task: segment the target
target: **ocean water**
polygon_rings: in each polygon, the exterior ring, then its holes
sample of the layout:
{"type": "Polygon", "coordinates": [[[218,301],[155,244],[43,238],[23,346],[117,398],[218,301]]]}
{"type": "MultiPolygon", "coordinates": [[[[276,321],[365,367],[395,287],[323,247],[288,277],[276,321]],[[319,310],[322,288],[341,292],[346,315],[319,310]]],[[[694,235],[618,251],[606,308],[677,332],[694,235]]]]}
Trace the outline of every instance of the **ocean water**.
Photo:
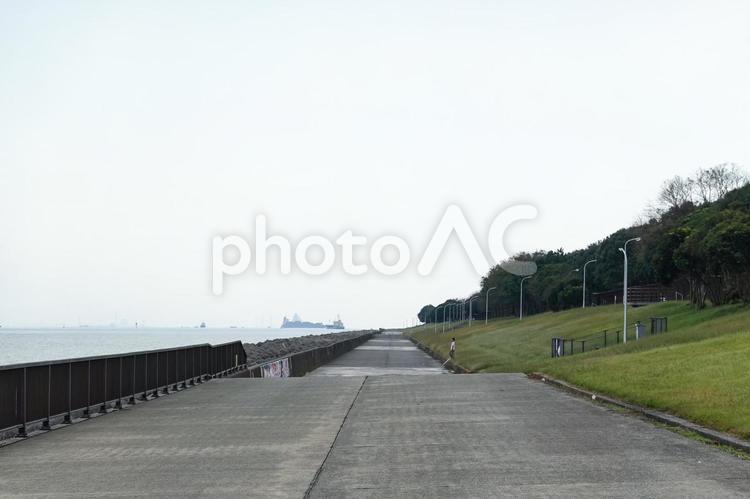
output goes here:
{"type": "Polygon", "coordinates": [[[283,338],[336,332],[324,329],[232,328],[87,328],[52,328],[20,329],[0,328],[0,366],[23,363],[133,352],[208,343],[217,344],[238,340],[245,342],[254,343],[270,339],[283,338]]]}

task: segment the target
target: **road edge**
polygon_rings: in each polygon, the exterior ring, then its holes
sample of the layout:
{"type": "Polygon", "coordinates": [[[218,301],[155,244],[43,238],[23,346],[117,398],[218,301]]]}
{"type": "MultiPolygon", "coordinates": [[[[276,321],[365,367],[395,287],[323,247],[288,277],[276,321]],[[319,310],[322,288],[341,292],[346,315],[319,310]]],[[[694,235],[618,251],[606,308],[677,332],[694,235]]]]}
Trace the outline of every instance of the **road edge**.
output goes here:
{"type": "Polygon", "coordinates": [[[750,453],[750,442],[726,433],[706,427],[676,416],[660,411],[629,403],[616,398],[591,391],[551,377],[543,373],[535,372],[527,375],[529,378],[548,383],[560,389],[597,401],[617,406],[642,415],[648,418],[673,427],[678,427],[693,432],[718,444],[725,445],[746,453],[750,453]]]}
{"type": "Polygon", "coordinates": [[[428,354],[432,358],[440,362],[444,367],[448,368],[456,373],[465,374],[470,374],[473,372],[450,359],[447,359],[442,356],[417,340],[411,334],[403,334],[421,350],[428,354]]]}

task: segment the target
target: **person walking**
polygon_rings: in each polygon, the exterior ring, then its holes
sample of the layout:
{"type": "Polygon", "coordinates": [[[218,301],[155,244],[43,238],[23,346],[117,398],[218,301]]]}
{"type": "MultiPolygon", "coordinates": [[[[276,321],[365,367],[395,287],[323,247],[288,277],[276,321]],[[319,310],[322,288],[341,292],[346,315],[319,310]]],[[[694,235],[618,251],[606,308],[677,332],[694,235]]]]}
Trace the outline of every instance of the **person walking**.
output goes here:
{"type": "Polygon", "coordinates": [[[455,337],[453,337],[450,344],[449,351],[449,358],[444,362],[442,366],[444,367],[449,361],[455,360],[456,346],[456,342],[455,337]]]}

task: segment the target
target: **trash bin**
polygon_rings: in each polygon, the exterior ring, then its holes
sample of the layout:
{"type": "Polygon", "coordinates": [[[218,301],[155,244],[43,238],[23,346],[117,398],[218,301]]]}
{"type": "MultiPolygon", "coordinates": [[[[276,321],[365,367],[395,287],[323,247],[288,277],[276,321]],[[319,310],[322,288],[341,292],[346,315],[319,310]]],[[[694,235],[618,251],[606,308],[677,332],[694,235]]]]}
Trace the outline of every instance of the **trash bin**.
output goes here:
{"type": "Polygon", "coordinates": [[[641,322],[636,322],[635,326],[636,338],[637,340],[642,338],[646,336],[646,327],[645,325],[640,323],[641,322]]]}

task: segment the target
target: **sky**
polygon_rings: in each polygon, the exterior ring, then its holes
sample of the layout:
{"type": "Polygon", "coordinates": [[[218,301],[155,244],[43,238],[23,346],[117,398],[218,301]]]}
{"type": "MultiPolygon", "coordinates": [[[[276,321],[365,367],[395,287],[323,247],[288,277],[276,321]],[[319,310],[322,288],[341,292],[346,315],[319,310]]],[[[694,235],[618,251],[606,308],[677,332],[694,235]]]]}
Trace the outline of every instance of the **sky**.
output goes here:
{"type": "MultiPolygon", "coordinates": [[[[633,223],[667,178],[729,161],[750,167],[750,5],[747,1],[391,1],[49,2],[0,0],[0,325],[32,327],[140,321],[149,325],[278,326],[284,315],[327,322],[340,315],[347,327],[400,327],[414,319],[421,306],[476,292],[481,277],[456,239],[451,239],[431,273],[420,276],[416,266],[444,212],[458,205],[485,251],[490,223],[502,210],[520,203],[537,207],[538,217],[511,225],[504,238],[507,251],[581,248],[633,223]],[[368,242],[355,256],[367,264],[372,242],[387,234],[408,242],[411,264],[397,276],[373,271],[356,276],[344,272],[340,251],[330,272],[309,276],[293,265],[288,276],[279,271],[280,255],[270,251],[268,272],[258,276],[253,265],[240,275],[227,276],[223,294],[212,293],[212,239],[237,234],[253,248],[256,216],[266,216],[269,235],[285,236],[293,247],[310,234],[334,241],[348,229],[368,242]]],[[[383,255],[388,262],[398,257],[391,246],[383,255]]],[[[314,247],[308,259],[323,257],[314,247]]]]}

